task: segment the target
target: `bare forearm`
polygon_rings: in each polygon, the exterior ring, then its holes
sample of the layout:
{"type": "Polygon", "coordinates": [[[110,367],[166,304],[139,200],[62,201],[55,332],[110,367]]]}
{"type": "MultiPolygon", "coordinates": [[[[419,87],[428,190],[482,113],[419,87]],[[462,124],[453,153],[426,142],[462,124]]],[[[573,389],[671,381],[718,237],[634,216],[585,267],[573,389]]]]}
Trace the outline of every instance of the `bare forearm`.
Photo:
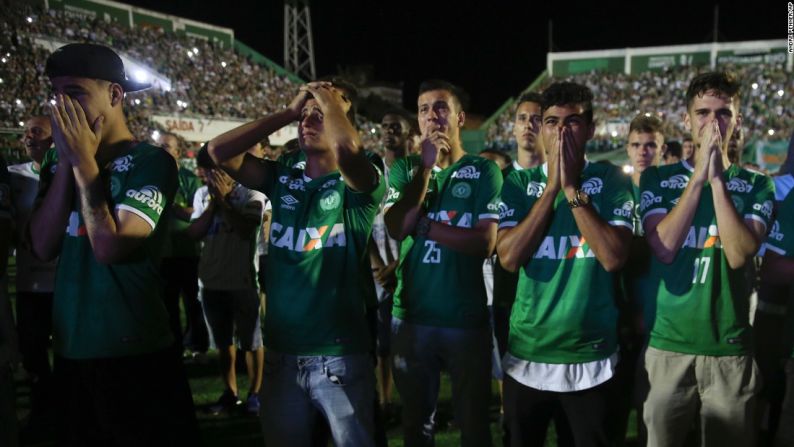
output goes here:
{"type": "Polygon", "coordinates": [[[206,236],[212,223],[215,211],[214,210],[214,203],[210,202],[208,206],[200,216],[190,224],[186,231],[189,237],[195,240],[200,240],[206,236]]]}
{"type": "Polygon", "coordinates": [[[596,258],[608,272],[615,272],[621,268],[628,257],[630,245],[631,232],[627,228],[623,229],[611,225],[602,219],[591,206],[573,208],[572,212],[578,228],[581,232],[583,241],[587,241],[596,258]]]}
{"type": "Polygon", "coordinates": [[[499,231],[497,246],[497,252],[502,265],[507,271],[516,272],[522,265],[526,264],[537,248],[547,228],[553,213],[553,206],[559,190],[547,189],[533,206],[528,215],[515,227],[499,231]]]}
{"type": "Polygon", "coordinates": [[[75,184],[71,166],[66,163],[59,163],[51,185],[41,203],[33,213],[30,220],[29,229],[32,250],[36,257],[43,260],[51,260],[58,256],[70,215],[73,201],[75,184]]]}
{"type": "Polygon", "coordinates": [[[645,228],[649,244],[656,257],[666,264],[672,262],[685,239],[697,210],[703,185],[693,180],[688,184],[677,205],[653,228],[645,228]]]}
{"type": "Polygon", "coordinates": [[[75,177],[78,189],[81,213],[95,257],[101,262],[110,263],[118,259],[118,251],[117,224],[112,215],[105,197],[98,167],[94,164],[81,169],[75,168],[75,177]]]}
{"type": "Polygon", "coordinates": [[[370,238],[368,244],[367,248],[372,268],[376,268],[380,269],[385,267],[386,263],[382,259],[376,244],[373,238],[370,238]]]}
{"type": "Polygon", "coordinates": [[[212,139],[208,145],[208,152],[214,162],[225,169],[238,170],[242,164],[246,151],[267,136],[296,120],[294,114],[288,110],[283,110],[243,125],[222,134],[212,139]]]}
{"type": "Polygon", "coordinates": [[[742,267],[750,257],[757,253],[760,246],[760,237],[756,237],[745,223],[743,218],[738,214],[726,187],[724,180],[720,176],[711,181],[714,206],[721,245],[729,265],[733,270],[742,267]]]}
{"type": "Polygon", "coordinates": [[[461,228],[443,224],[439,222],[432,222],[427,237],[452,250],[465,254],[478,257],[485,258],[493,254],[496,243],[496,223],[480,228],[461,228]]]}
{"type": "Polygon", "coordinates": [[[424,200],[431,173],[430,169],[420,169],[417,174],[406,186],[402,198],[395,203],[387,212],[385,216],[386,225],[390,235],[395,239],[401,241],[413,232],[418,218],[421,211],[421,206],[424,200]]]}

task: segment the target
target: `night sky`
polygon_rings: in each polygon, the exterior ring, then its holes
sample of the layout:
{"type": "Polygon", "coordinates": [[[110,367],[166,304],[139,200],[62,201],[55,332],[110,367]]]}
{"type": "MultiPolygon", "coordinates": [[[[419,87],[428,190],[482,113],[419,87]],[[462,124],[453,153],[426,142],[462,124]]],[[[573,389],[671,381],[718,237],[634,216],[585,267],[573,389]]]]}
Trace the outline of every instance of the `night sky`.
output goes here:
{"type": "MultiPolygon", "coordinates": [[[[472,102],[469,112],[489,116],[507,99],[521,91],[545,68],[548,48],[547,20],[553,20],[555,51],[570,51],[711,42],[714,4],[694,0],[679,7],[667,2],[648,2],[618,5],[593,2],[582,5],[557,0],[548,2],[529,1],[514,5],[496,1],[407,3],[375,1],[324,0],[311,2],[317,76],[335,74],[339,66],[371,65],[374,69],[374,80],[404,84],[404,106],[413,111],[418,84],[426,78],[443,78],[461,86],[470,94],[472,102]]],[[[194,0],[134,0],[127,3],[162,12],[234,29],[236,38],[278,63],[283,63],[283,3],[279,0],[198,2],[194,0]]],[[[720,41],[786,39],[786,2],[744,1],[720,5],[720,41]]]]}

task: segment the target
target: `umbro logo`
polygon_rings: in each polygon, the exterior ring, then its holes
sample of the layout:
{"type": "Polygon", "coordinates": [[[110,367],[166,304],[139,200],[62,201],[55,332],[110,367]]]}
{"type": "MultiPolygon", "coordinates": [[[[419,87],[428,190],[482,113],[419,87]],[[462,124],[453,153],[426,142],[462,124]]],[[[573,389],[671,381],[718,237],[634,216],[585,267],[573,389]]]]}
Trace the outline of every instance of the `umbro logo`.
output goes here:
{"type": "Polygon", "coordinates": [[[281,197],[282,202],[287,205],[292,206],[298,203],[300,201],[291,195],[287,195],[281,197]]]}

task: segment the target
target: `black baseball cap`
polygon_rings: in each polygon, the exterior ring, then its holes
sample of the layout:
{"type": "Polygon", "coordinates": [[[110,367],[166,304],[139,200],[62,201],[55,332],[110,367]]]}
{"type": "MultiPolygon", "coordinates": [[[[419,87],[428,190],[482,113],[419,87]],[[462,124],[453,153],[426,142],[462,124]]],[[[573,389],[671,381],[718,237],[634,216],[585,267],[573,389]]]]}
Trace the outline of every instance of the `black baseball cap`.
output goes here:
{"type": "Polygon", "coordinates": [[[152,87],[150,83],[133,81],[126,77],[123,62],[119,56],[111,49],[105,46],[87,43],[72,43],[61,47],[54,51],[47,59],[45,73],[50,78],[65,76],[78,77],[104,80],[121,85],[125,92],[132,92],[146,89],[152,87]]]}

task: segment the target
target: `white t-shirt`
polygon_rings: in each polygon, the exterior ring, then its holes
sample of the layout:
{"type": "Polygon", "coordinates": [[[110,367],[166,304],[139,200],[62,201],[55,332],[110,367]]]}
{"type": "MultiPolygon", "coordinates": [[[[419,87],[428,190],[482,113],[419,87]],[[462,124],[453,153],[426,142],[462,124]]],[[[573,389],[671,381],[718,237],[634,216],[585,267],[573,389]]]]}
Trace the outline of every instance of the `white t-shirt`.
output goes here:
{"type": "MultiPolygon", "coordinates": [[[[241,235],[229,224],[225,222],[220,211],[216,209],[210,228],[203,239],[199,263],[199,278],[204,288],[212,290],[235,290],[256,288],[256,271],[255,262],[257,233],[261,224],[261,218],[266,198],[262,193],[235,183],[230,193],[228,201],[235,210],[245,216],[258,219],[259,225],[247,235],[241,235]]],[[[207,186],[201,186],[194,196],[192,220],[198,219],[208,207],[211,197],[207,186]]]]}

